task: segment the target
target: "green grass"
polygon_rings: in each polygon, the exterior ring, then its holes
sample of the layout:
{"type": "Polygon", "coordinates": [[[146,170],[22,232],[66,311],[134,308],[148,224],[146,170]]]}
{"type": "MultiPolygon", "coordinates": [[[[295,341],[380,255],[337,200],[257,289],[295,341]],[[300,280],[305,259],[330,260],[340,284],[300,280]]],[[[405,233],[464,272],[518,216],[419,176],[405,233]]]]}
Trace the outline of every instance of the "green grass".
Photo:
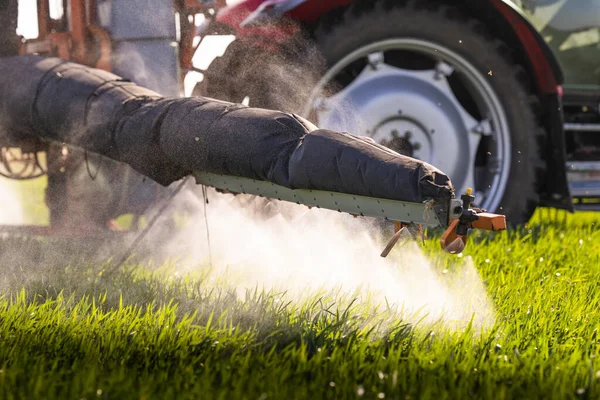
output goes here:
{"type": "MultiPolygon", "coordinates": [[[[463,256],[472,256],[497,310],[497,324],[483,333],[471,327],[453,331],[442,325],[405,324],[394,310],[382,306],[375,313],[369,305],[327,293],[303,303],[288,302],[284,294],[249,291],[244,299],[223,288],[219,289],[200,272],[184,277],[173,276],[174,264],[167,263],[159,269],[131,265],[111,275],[107,263],[86,262],[85,253],[67,252],[77,258],[40,258],[14,262],[18,250],[39,248],[50,253],[53,245],[32,240],[6,240],[0,243],[3,297],[0,301],[0,398],[97,399],[203,398],[214,399],[363,398],[367,399],[462,398],[600,398],[600,332],[600,214],[579,214],[565,219],[541,211],[528,227],[517,232],[474,235],[463,256]]],[[[436,260],[436,269],[454,268],[458,257],[439,254],[437,239],[425,242],[424,251],[436,260]]]]}

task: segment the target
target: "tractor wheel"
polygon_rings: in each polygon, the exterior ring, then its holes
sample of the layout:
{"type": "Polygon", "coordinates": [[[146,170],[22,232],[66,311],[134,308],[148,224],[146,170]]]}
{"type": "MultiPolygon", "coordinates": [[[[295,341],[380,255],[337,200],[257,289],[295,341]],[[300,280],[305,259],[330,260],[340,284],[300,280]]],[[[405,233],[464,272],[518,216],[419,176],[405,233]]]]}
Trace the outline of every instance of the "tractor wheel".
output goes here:
{"type": "Polygon", "coordinates": [[[299,62],[292,63],[290,57],[253,55],[247,48],[241,52],[234,49],[226,56],[258,74],[244,80],[232,79],[239,73],[234,70],[226,85],[235,87],[236,97],[248,92],[250,105],[298,112],[322,127],[367,136],[403,154],[418,158],[437,166],[451,177],[458,195],[469,187],[474,189],[478,207],[505,214],[512,225],[527,223],[539,201],[538,186],[544,178],[545,166],[540,152],[546,137],[538,111],[540,103],[531,86],[532,80],[523,67],[514,61],[511,48],[473,16],[460,8],[426,1],[388,2],[357,3],[329,20],[325,18],[313,32],[313,43],[297,53],[299,62]],[[315,52],[327,67],[298,70],[300,65],[319,65],[315,52]],[[272,60],[270,65],[257,66],[265,60],[272,60]],[[272,73],[291,69],[293,74],[272,73]],[[297,94],[292,103],[290,93],[297,94]],[[299,85],[296,77],[304,76],[299,85]],[[296,101],[299,93],[303,101],[296,101]]]}
{"type": "Polygon", "coordinates": [[[537,114],[539,100],[533,93],[530,78],[522,67],[512,59],[510,47],[490,32],[484,24],[456,7],[443,6],[425,1],[409,1],[402,5],[384,6],[381,1],[366,9],[363,2],[349,8],[340,20],[333,22],[324,21],[315,33],[315,40],[329,67],[311,94],[304,112],[321,126],[368,136],[401,153],[427,161],[450,175],[458,194],[473,187],[479,207],[505,214],[512,224],[527,223],[538,203],[538,185],[542,182],[545,166],[540,153],[546,134],[537,114]]]}

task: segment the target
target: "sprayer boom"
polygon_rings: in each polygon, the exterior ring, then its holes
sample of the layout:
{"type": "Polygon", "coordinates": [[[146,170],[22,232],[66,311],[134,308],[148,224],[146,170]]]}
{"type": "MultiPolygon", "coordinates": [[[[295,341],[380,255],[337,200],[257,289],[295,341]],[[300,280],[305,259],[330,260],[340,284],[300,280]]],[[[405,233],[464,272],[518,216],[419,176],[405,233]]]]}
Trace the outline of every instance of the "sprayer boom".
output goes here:
{"type": "MultiPolygon", "coordinates": [[[[166,187],[192,174],[200,184],[235,193],[249,194],[352,214],[429,227],[450,227],[442,238],[442,249],[452,253],[464,249],[469,228],[500,230],[506,227],[504,216],[492,215],[473,207],[474,198],[469,192],[460,199],[454,199],[454,189],[449,177],[433,165],[395,152],[364,137],[319,128],[298,115],[251,107],[205,98],[169,98],[107,72],[54,58],[27,55],[0,59],[0,136],[23,143],[34,140],[59,143],[97,154],[128,165],[141,174],[166,187]]],[[[382,255],[386,256],[401,235],[395,235],[382,255]]]]}

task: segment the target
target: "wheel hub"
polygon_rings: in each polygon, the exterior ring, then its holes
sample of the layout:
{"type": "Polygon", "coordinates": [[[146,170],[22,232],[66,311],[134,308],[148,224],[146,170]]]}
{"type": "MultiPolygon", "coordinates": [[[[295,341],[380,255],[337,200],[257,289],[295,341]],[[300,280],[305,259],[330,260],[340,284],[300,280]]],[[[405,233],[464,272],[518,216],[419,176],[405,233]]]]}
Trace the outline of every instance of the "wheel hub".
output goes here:
{"type": "Polygon", "coordinates": [[[384,123],[373,131],[372,138],[381,144],[399,153],[407,156],[424,160],[431,158],[431,146],[428,133],[418,124],[406,118],[398,117],[384,123]]]}

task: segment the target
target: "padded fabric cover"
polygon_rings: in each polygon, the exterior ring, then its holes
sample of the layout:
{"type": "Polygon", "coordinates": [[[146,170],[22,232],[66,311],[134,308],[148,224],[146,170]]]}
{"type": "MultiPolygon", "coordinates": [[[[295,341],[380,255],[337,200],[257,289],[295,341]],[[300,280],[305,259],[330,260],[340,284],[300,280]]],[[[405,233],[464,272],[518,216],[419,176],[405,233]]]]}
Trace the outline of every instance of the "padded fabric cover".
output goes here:
{"type": "Polygon", "coordinates": [[[206,98],[165,98],[150,90],[136,85],[110,73],[57,59],[30,55],[0,58],[0,139],[5,134],[23,140],[33,136],[74,145],[128,164],[138,171],[163,185],[167,185],[197,170],[269,181],[293,189],[315,189],[414,202],[453,197],[453,190],[449,177],[429,164],[398,154],[367,139],[344,133],[318,129],[309,122],[296,115],[244,106],[206,98]]]}

